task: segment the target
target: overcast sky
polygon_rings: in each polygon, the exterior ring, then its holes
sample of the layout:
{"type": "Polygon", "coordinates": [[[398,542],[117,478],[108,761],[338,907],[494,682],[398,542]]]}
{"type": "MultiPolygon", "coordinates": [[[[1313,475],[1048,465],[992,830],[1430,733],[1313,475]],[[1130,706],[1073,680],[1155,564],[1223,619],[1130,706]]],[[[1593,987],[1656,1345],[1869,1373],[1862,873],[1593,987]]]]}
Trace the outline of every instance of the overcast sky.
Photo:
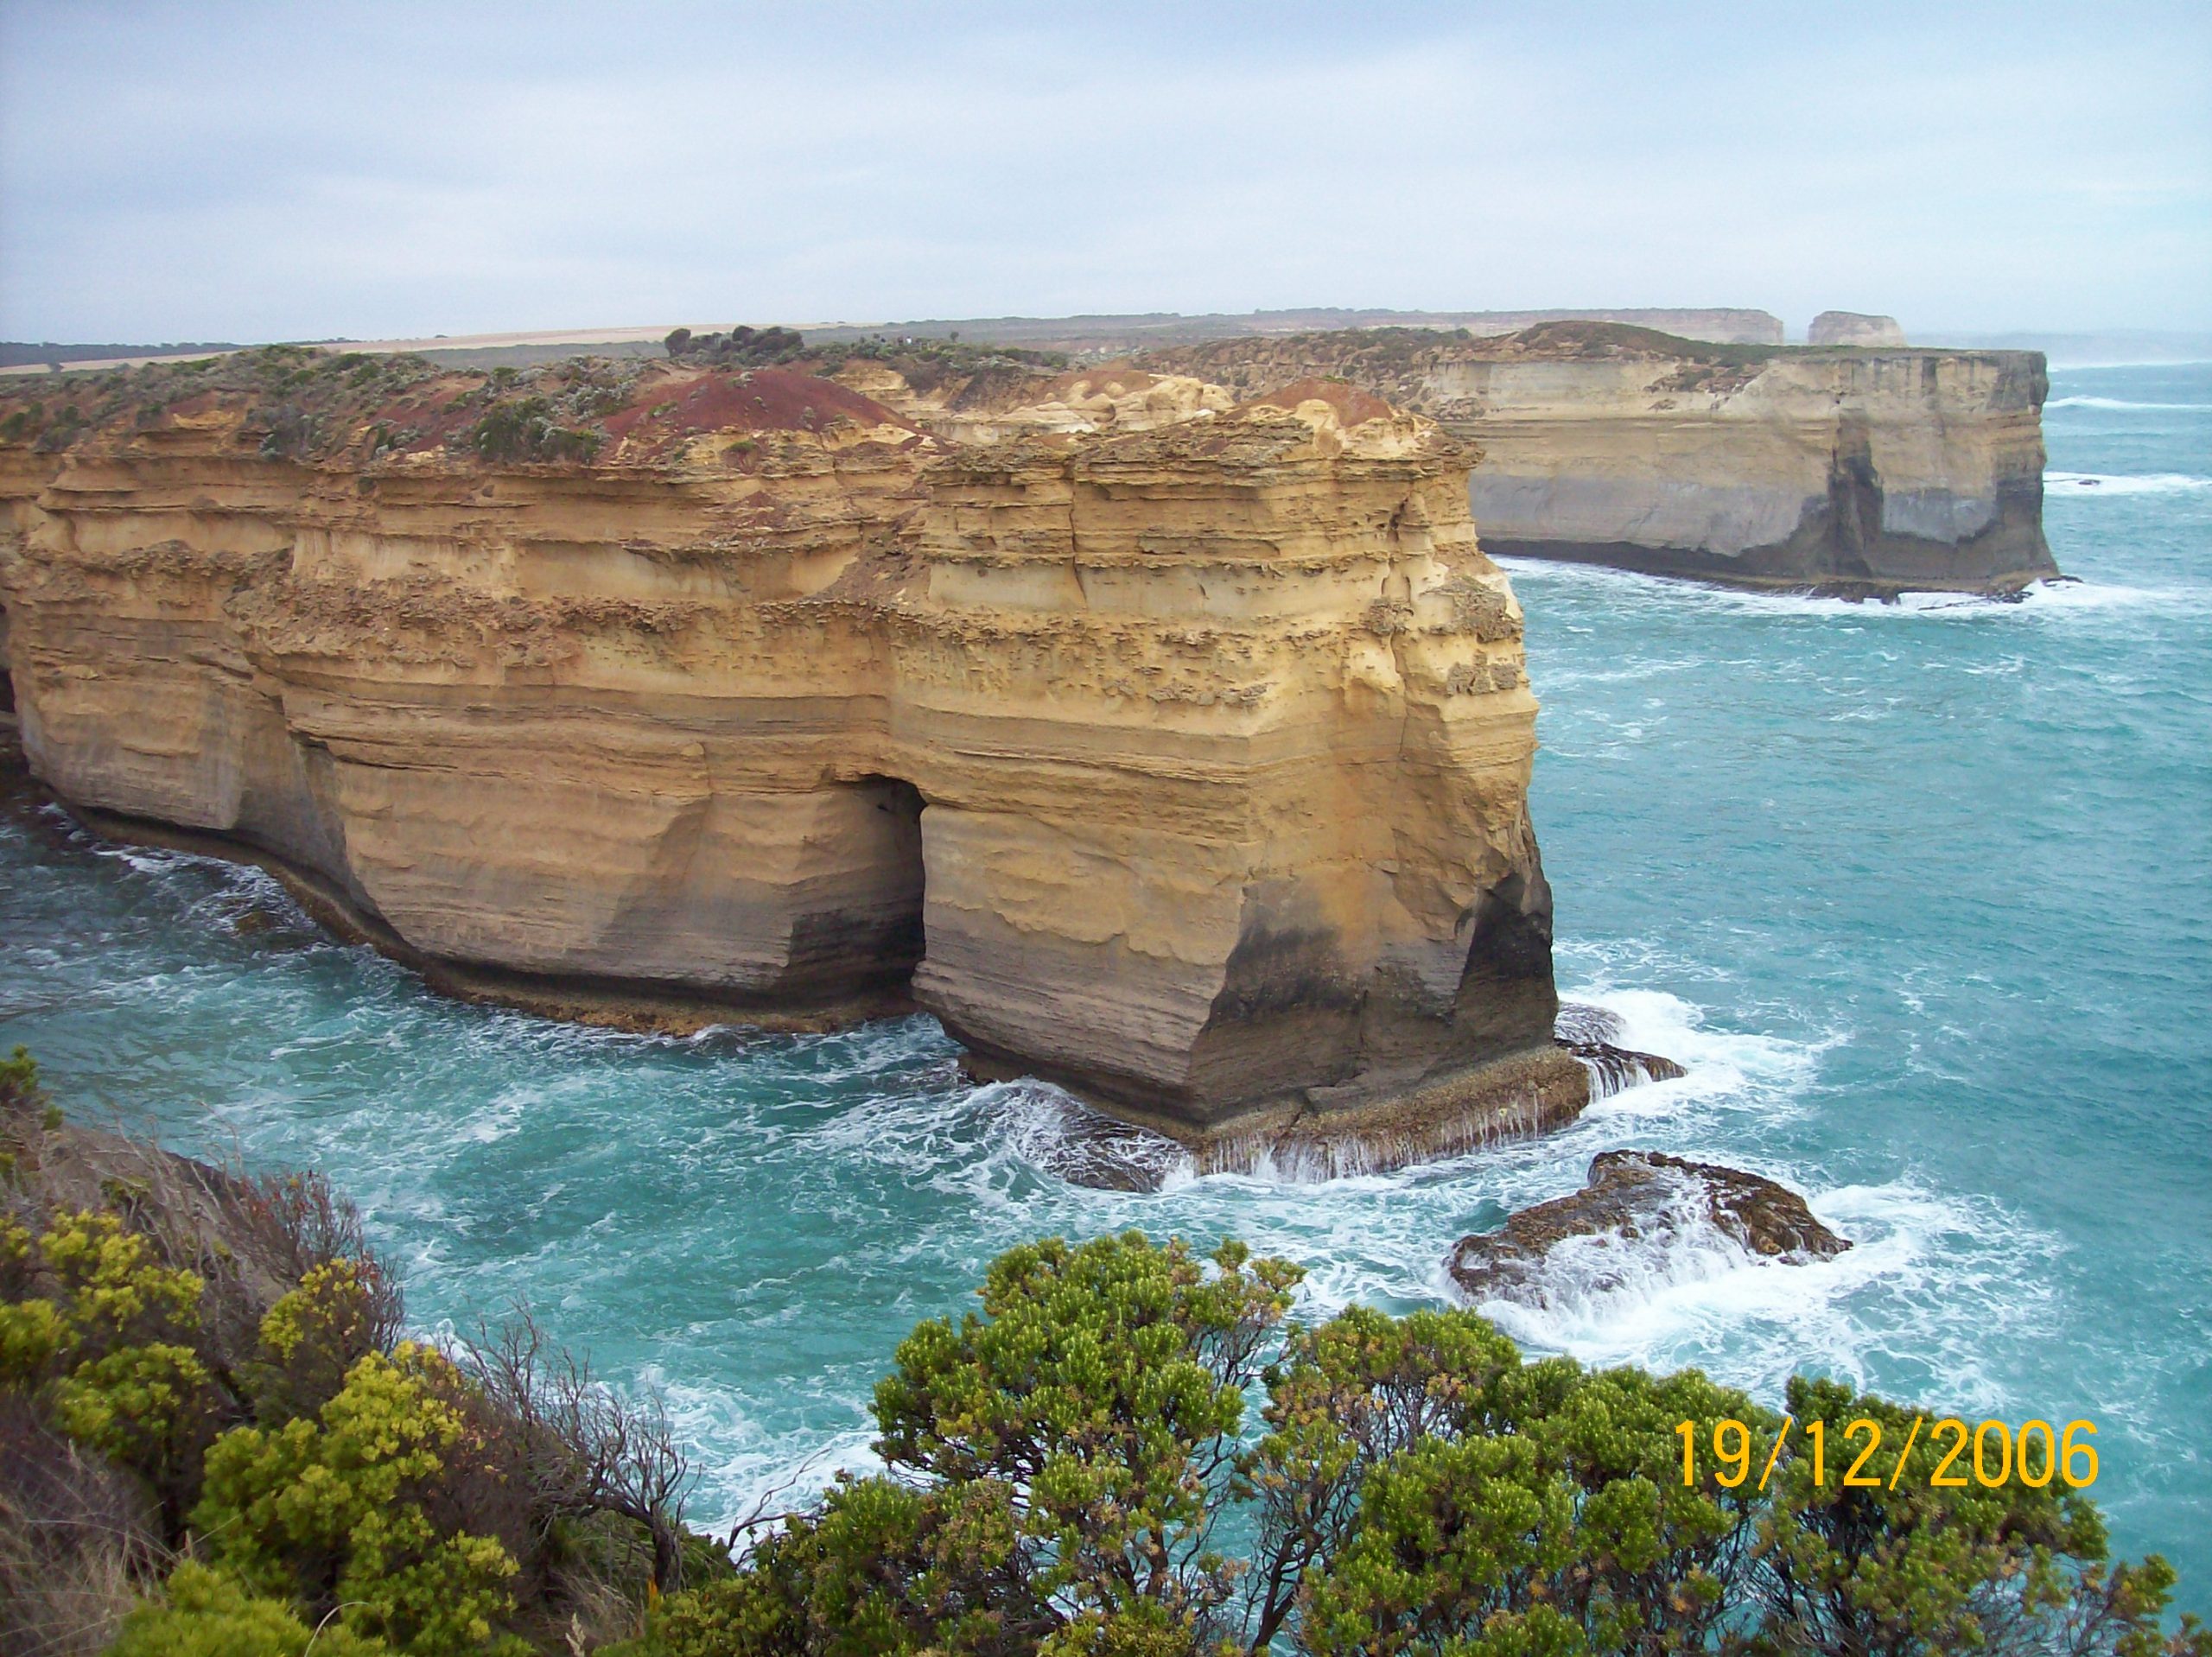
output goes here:
{"type": "Polygon", "coordinates": [[[2003,6],[1392,4],[700,4],[109,3],[0,0],[0,336],[73,341],[384,337],[602,324],[845,320],[1340,305],[1438,309],[1716,304],[1766,307],[1793,327],[1827,307],[1894,313],[1912,330],[2212,327],[2212,3],[2018,3],[2003,6]]]}

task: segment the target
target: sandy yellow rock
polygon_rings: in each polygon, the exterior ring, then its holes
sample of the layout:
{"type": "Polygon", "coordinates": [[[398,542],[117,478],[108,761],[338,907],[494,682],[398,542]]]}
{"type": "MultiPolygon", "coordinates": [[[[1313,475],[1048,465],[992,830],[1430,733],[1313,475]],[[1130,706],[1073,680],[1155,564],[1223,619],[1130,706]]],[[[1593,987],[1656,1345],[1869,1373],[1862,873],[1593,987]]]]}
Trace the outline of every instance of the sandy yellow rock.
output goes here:
{"type": "Polygon", "coordinates": [[[1320,382],[1245,403],[1188,377],[1071,376],[954,420],[913,392],[885,404],[801,377],[652,380],[652,408],[610,419],[619,441],[592,463],[495,467],[448,448],[362,461],[272,460],[244,448],[240,415],[123,424],[56,453],[0,445],[7,655],[27,752],[41,778],[84,809],[207,834],[269,855],[378,938],[460,986],[559,1006],[729,1008],[744,1016],[855,1017],[912,995],[991,1070],[1047,1076],[1119,1112],[1217,1146],[1342,1140],[1382,1124],[1358,1164],[1465,1145],[1580,1108],[1582,1073],[1551,1046],[1550,904],[1526,806],[1535,721],[1513,594],[1474,538],[1462,447],[1432,422],[1320,382]],[[654,438],[702,409],[804,410],[654,438]]]}

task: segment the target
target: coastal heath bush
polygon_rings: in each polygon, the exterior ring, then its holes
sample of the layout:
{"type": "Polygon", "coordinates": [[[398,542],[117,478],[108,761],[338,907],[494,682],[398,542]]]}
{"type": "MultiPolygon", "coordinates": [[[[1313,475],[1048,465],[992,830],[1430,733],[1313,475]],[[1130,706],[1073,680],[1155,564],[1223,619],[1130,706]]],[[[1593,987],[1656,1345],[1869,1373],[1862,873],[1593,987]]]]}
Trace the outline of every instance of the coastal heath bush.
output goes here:
{"type": "Polygon", "coordinates": [[[410,1657],[474,1657],[592,1645],[632,1632],[648,1593],[728,1574],[729,1563],[681,1523],[689,1469],[658,1402],[613,1394],[528,1319],[437,1349],[405,1341],[398,1286],[369,1248],[356,1212],[313,1175],[256,1179],[62,1121],[41,1091],[36,1067],[21,1050],[0,1062],[0,1653],[92,1657],[128,1630],[127,1652],[388,1651],[410,1657]]]}
{"type": "Polygon", "coordinates": [[[195,1349],[202,1281],[194,1273],[163,1267],[145,1239],[127,1230],[116,1215],[81,1211],[59,1216],[36,1240],[16,1221],[0,1222],[0,1272],[19,1292],[0,1305],[0,1384],[33,1395],[68,1437],[142,1477],[166,1513],[176,1514],[196,1484],[200,1452],[213,1430],[218,1406],[208,1369],[195,1349]],[[27,1292],[33,1280],[47,1287],[44,1295],[27,1292]]]}
{"type": "Polygon", "coordinates": [[[321,1657],[387,1657],[391,1648],[380,1640],[362,1636],[340,1624],[309,1628],[289,1601],[251,1596],[234,1581],[189,1560],[176,1568],[159,1598],[141,1607],[126,1620],[107,1657],[305,1657],[310,1647],[321,1657]]]}
{"type": "MultiPolygon", "coordinates": [[[[1205,1657],[1291,1649],[1332,1657],[1934,1657],[1955,1652],[2212,1657],[2212,1635],[2160,1626],[2174,1578],[2161,1559],[2113,1565],[2094,1508],[2075,1491],[1932,1488],[1918,1451],[1895,1492],[1816,1481],[1799,1434],[1769,1479],[1726,1485],[1711,1465],[1684,1482],[1678,1423],[1734,1418],[1771,1444],[1783,1419],[1696,1372],[1588,1371],[1561,1357],[1529,1362],[1491,1324],[1466,1311],[1387,1314],[1357,1307],[1312,1327],[1290,1317],[1298,1268],[1226,1243],[1208,1260],[1131,1235],[1074,1246],[1055,1240],[1010,1251],[988,1270],[979,1314],[922,1324],[902,1345],[874,1400],[883,1475],[839,1480],[807,1510],[775,1521],[730,1578],[670,1597],[623,1657],[1205,1657]]],[[[1832,1445],[1862,1416],[1904,1442],[1912,1412],[1835,1382],[1799,1380],[1788,1394],[1794,1419],[1826,1421],[1832,1445]]]]}
{"type": "MultiPolygon", "coordinates": [[[[219,1438],[206,1455],[205,1493],[191,1520],[212,1560],[257,1595],[331,1613],[357,1633],[377,1635],[417,1657],[460,1657],[496,1647],[495,1628],[515,1609],[508,1583],[519,1567],[500,1542],[443,1524],[430,1510],[454,1463],[484,1452],[471,1433],[460,1375],[441,1354],[404,1342],[390,1355],[372,1351],[353,1365],[341,1387],[313,1418],[296,1417],[276,1427],[241,1426],[219,1438]]],[[[271,1310],[271,1346],[297,1333],[299,1322],[271,1310]]]]}

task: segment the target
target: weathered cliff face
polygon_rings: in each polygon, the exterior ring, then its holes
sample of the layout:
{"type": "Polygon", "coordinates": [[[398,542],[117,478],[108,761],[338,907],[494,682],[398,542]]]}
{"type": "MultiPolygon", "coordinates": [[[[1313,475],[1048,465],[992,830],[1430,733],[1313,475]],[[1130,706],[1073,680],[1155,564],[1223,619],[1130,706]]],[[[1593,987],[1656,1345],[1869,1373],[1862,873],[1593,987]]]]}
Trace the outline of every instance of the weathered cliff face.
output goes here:
{"type": "Polygon", "coordinates": [[[1711,346],[1611,325],[1558,324],[1495,340],[1393,330],[1237,342],[1154,355],[1146,365],[1249,390],[1294,375],[1335,375],[1433,419],[1480,447],[1471,496],[1485,547],[1493,553],[1591,562],[1740,585],[1805,587],[1876,596],[1915,589],[2005,592],[2057,573],[2042,531],[2041,406],[2048,386],[2040,355],[2031,352],[1711,346]]]}
{"type": "MultiPolygon", "coordinates": [[[[658,368],[621,387],[590,461],[488,462],[509,427],[479,382],[449,375],[373,408],[340,408],[299,459],[269,452],[291,428],[248,397],[210,394],[111,410],[67,440],[0,445],[8,648],[26,749],[39,776],[77,805],[259,848],[443,984],[595,1016],[845,1018],[917,1000],[992,1067],[1048,1076],[1125,1115],[1217,1146],[1344,1127],[1419,1155],[1573,1112],[1586,1094],[1581,1069],[1551,1044],[1550,905],[1526,809],[1534,721],[1512,594],[1474,541],[1460,447],[1433,425],[1334,384],[1244,403],[1180,387],[1059,388],[995,441],[954,444],[854,390],[780,369],[741,375],[658,368]]],[[[525,441],[563,448],[571,386],[525,441]]]]}

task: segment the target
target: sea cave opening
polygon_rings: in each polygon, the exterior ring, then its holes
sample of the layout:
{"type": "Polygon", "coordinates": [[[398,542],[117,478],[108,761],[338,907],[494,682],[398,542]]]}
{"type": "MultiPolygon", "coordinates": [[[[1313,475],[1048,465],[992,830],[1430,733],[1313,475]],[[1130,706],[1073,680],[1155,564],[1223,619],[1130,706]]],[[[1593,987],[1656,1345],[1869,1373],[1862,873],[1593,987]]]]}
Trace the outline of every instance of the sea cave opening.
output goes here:
{"type": "Polygon", "coordinates": [[[855,939],[861,972],[875,987],[905,989],[925,953],[925,869],[921,820],[926,803],[918,788],[908,780],[886,775],[862,777],[855,785],[861,794],[860,845],[865,892],[858,909],[861,936],[855,939]]]}

